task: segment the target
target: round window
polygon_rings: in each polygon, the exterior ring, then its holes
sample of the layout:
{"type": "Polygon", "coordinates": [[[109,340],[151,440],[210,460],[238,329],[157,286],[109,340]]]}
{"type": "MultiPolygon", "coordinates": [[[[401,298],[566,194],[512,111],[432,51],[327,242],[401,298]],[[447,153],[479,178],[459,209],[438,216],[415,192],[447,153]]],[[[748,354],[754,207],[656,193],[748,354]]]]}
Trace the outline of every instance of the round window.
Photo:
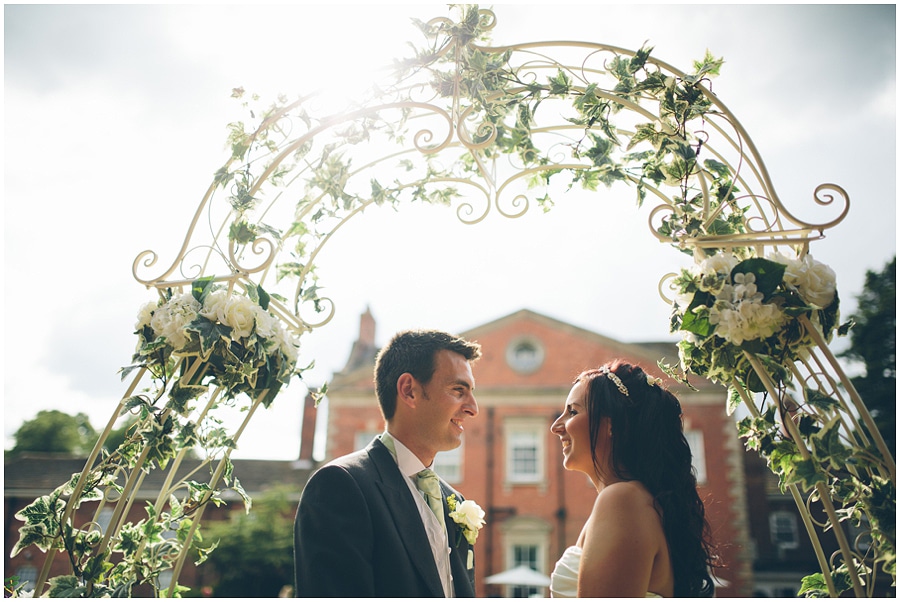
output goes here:
{"type": "Polygon", "coordinates": [[[544,350],[542,345],[537,339],[530,337],[524,337],[513,340],[507,348],[506,355],[507,363],[516,371],[522,373],[530,373],[535,371],[542,365],[544,358],[544,350]]]}

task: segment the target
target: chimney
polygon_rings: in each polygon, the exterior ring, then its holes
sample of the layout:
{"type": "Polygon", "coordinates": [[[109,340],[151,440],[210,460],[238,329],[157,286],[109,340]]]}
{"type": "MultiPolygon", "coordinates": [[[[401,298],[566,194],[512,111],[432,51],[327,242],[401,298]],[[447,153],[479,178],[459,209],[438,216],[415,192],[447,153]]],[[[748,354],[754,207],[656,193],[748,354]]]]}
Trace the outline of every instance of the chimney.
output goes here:
{"type": "Polygon", "coordinates": [[[360,344],[368,348],[375,348],[375,321],[368,305],[365,311],[360,318],[360,326],[358,339],[360,344]]]}
{"type": "Polygon", "coordinates": [[[301,430],[300,450],[299,454],[298,463],[310,467],[313,465],[313,452],[316,427],[317,411],[314,398],[312,394],[308,393],[304,401],[301,430]]]}
{"type": "Polygon", "coordinates": [[[375,331],[376,327],[375,320],[368,306],[360,318],[360,325],[358,338],[352,347],[348,360],[341,373],[346,374],[364,366],[373,366],[377,351],[375,344],[375,331]]]}

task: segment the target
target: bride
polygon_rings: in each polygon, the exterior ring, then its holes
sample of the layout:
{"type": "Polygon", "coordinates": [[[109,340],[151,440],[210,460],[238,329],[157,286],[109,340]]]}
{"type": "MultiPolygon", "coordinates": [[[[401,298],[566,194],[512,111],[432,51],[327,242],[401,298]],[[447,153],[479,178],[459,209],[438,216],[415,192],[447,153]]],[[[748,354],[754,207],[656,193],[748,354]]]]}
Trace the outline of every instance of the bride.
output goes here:
{"type": "Polygon", "coordinates": [[[709,569],[714,565],[708,525],[691,466],[691,452],[682,430],[681,406],[676,398],[639,367],[617,361],[580,374],[569,394],[563,412],[550,428],[562,441],[565,469],[587,473],[599,494],[575,545],[568,547],[551,575],[551,596],[556,597],[683,597],[711,596],[714,591],[709,569]]]}

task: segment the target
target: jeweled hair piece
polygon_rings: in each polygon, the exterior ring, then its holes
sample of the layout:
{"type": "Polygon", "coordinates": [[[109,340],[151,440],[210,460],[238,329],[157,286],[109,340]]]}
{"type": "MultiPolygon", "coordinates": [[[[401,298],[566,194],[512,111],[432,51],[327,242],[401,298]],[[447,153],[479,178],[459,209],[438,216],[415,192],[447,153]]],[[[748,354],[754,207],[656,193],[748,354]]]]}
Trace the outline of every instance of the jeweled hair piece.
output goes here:
{"type": "Polygon", "coordinates": [[[609,366],[603,366],[599,368],[599,372],[606,375],[616,386],[618,389],[624,396],[629,397],[629,392],[627,388],[618,376],[607,367],[609,366]]]}

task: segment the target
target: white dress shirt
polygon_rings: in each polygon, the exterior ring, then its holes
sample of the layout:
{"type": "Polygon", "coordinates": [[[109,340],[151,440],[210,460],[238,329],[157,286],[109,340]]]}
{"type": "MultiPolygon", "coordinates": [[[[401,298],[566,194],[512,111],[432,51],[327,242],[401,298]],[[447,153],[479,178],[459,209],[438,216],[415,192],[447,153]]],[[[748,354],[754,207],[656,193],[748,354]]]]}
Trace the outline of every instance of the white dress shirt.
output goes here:
{"type": "Polygon", "coordinates": [[[389,436],[393,445],[385,444],[397,461],[399,469],[404,476],[410,492],[414,499],[427,534],[446,597],[454,597],[454,592],[450,562],[450,550],[447,532],[429,507],[423,493],[416,487],[416,474],[426,468],[419,458],[397,439],[385,431],[381,437],[383,442],[389,436]]]}

